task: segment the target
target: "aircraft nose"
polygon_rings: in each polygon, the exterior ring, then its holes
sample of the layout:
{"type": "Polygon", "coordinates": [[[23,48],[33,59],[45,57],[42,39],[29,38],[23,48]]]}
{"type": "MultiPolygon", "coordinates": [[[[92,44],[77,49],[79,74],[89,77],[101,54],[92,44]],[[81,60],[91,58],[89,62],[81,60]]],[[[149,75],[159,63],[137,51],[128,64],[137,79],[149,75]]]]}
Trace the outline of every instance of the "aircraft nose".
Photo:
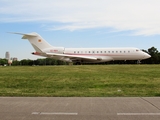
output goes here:
{"type": "Polygon", "coordinates": [[[152,56],[146,53],[144,53],[144,59],[147,59],[151,57],[152,56]]]}

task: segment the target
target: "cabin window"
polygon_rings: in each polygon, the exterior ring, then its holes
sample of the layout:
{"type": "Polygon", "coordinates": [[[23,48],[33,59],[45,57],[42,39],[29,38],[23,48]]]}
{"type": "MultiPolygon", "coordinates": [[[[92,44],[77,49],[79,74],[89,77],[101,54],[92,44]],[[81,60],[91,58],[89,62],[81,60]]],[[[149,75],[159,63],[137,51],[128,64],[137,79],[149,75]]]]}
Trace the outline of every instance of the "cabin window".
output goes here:
{"type": "Polygon", "coordinates": [[[119,52],[122,53],[122,51],[119,52]]]}
{"type": "Polygon", "coordinates": [[[118,51],[115,52],[118,53],[118,51]]]}
{"type": "Polygon", "coordinates": [[[91,52],[94,53],[94,51],[91,52]]]}
{"type": "Polygon", "coordinates": [[[125,51],[124,52],[125,54],[125,51]]]}
{"type": "Polygon", "coordinates": [[[102,54],[102,51],[101,52],[102,54]]]}
{"type": "Polygon", "coordinates": [[[130,51],[127,52],[130,53],[130,51]]]}
{"type": "Polygon", "coordinates": [[[110,51],[107,52],[110,53],[110,51]]]}
{"type": "Polygon", "coordinates": [[[79,52],[80,51],[76,52],[79,53],[79,52]]]}
{"type": "Polygon", "coordinates": [[[114,53],[114,51],[111,52],[114,53]]]}
{"type": "Polygon", "coordinates": [[[106,51],[103,52],[106,53],[106,51]]]}
{"type": "Polygon", "coordinates": [[[87,52],[90,53],[90,52],[91,51],[87,52]]]}
{"type": "Polygon", "coordinates": [[[73,52],[76,53],[76,51],[73,52]]]}
{"type": "Polygon", "coordinates": [[[99,53],[99,51],[96,52],[99,53]]]}

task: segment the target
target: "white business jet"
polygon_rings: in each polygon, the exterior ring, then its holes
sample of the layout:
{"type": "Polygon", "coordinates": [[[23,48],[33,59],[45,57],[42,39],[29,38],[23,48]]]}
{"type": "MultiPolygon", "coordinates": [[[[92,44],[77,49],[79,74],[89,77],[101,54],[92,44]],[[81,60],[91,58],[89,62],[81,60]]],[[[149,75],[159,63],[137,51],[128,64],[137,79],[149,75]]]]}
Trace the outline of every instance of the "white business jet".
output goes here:
{"type": "Polygon", "coordinates": [[[35,50],[36,51],[31,54],[42,56],[45,57],[53,58],[59,60],[65,61],[66,62],[79,64],[84,63],[96,63],[112,61],[117,60],[138,60],[138,61],[152,57],[150,55],[144,52],[137,48],[127,47],[129,48],[123,48],[125,47],[119,48],[70,48],[58,47],[52,46],[43,39],[39,34],[35,33],[23,34],[25,33],[12,33],[14,34],[18,34],[23,35],[22,39],[28,39],[31,44],[35,50]]]}

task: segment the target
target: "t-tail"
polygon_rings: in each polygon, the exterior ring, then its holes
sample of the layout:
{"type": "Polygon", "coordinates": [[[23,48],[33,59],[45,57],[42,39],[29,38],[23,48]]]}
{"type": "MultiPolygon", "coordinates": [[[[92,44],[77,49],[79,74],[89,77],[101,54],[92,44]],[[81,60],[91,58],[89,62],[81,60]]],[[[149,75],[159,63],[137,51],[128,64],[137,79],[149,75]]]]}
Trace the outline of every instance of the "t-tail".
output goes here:
{"type": "Polygon", "coordinates": [[[61,54],[64,52],[64,48],[62,47],[54,47],[47,42],[38,34],[34,32],[35,33],[24,34],[26,33],[15,33],[11,32],[9,33],[23,35],[22,39],[28,39],[31,44],[35,50],[37,52],[33,52],[32,54],[37,55],[39,55],[47,57],[46,54],[47,53],[51,53],[49,52],[56,53],[54,52],[58,53],[62,53],[61,54]]]}

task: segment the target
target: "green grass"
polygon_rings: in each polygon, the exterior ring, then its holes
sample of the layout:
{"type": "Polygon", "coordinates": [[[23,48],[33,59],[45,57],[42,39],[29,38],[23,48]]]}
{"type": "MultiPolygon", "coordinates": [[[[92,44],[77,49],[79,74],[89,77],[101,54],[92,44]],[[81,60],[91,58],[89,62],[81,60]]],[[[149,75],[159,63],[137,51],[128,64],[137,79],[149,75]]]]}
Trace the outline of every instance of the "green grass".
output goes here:
{"type": "Polygon", "coordinates": [[[134,97],[143,96],[141,97],[150,96],[160,96],[160,65],[85,65],[79,66],[46,66],[14,67],[0,67],[0,96],[59,96],[64,97],[75,96],[79,97],[80,96],[96,97],[117,96],[130,96],[134,97]]]}

